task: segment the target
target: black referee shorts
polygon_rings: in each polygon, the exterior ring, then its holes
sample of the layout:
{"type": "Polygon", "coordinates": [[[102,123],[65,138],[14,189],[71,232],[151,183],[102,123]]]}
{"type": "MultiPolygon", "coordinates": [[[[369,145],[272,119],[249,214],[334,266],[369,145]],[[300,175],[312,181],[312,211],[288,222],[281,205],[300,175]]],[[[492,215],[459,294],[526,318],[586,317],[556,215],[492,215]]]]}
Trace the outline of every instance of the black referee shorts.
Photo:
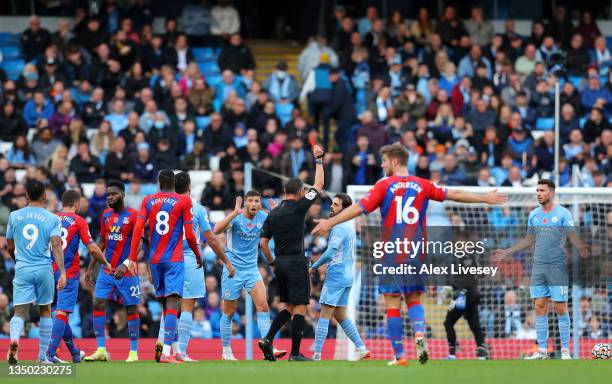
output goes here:
{"type": "Polygon", "coordinates": [[[275,267],[275,274],[278,282],[280,298],[281,302],[291,305],[305,305],[309,304],[310,294],[310,278],[308,268],[308,263],[305,257],[301,256],[299,257],[277,257],[275,267]]]}

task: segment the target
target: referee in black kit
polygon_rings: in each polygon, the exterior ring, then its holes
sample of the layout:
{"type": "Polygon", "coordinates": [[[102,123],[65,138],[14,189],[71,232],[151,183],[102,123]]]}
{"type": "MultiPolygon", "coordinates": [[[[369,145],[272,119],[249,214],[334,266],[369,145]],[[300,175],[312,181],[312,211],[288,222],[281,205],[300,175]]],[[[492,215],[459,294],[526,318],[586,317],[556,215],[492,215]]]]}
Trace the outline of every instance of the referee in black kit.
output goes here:
{"type": "Polygon", "coordinates": [[[316,144],[313,149],[316,166],[314,186],[305,191],[302,181],[298,179],[289,179],[284,186],[285,197],[278,207],[272,210],[265,221],[260,242],[260,246],[268,260],[272,259],[269,247],[269,239],[274,238],[276,259],[273,263],[276,277],[279,285],[280,301],[286,304],[286,308],[275,317],[267,334],[260,340],[259,345],[266,360],[275,361],[272,341],[277,332],[291,319],[292,346],[289,361],[313,361],[300,353],[300,345],[305,324],[305,315],[310,296],[309,263],[304,254],[304,236],[305,216],[323,188],[324,182],[324,174],[323,161],[324,151],[316,144]]]}

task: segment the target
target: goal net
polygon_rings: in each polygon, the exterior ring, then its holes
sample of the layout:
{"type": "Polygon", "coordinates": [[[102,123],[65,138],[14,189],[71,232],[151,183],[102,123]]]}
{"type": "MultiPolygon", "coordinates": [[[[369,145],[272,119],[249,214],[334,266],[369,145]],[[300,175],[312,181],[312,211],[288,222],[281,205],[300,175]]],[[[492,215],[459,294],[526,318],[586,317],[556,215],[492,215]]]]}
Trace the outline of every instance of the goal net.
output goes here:
{"type": "MultiPolygon", "coordinates": [[[[569,311],[572,322],[572,336],[571,349],[574,356],[588,357],[592,346],[598,342],[610,342],[609,335],[611,325],[610,310],[612,303],[612,190],[587,188],[556,188],[557,202],[570,210],[576,225],[580,225],[582,238],[593,252],[590,258],[580,258],[576,252],[569,251],[570,277],[574,276],[569,287],[569,311]]],[[[506,276],[502,284],[484,280],[478,283],[480,324],[494,359],[507,359],[520,358],[536,350],[533,304],[529,292],[530,267],[521,254],[506,261],[506,276]]],[[[430,201],[427,211],[427,226],[464,226],[483,238],[487,238],[496,249],[510,246],[509,242],[524,236],[529,212],[536,207],[535,188],[499,188],[500,192],[508,194],[509,202],[501,207],[491,207],[481,204],[466,204],[447,201],[443,203],[430,201]]],[[[379,294],[376,284],[365,280],[364,269],[369,269],[364,228],[380,227],[381,221],[380,211],[376,211],[355,220],[358,239],[355,280],[349,310],[375,359],[391,359],[393,355],[386,331],[386,314],[383,296],[379,294]]],[[[421,300],[426,312],[427,334],[431,358],[435,359],[448,358],[448,346],[444,321],[454,293],[450,285],[429,286],[421,300]]],[[[458,343],[457,358],[475,358],[475,342],[466,321],[461,318],[455,325],[458,343]]],[[[413,333],[404,302],[401,314],[404,320],[404,349],[408,357],[415,358],[413,333]]],[[[560,350],[556,318],[551,309],[549,316],[550,332],[549,351],[552,355],[560,350]]],[[[347,191],[355,201],[368,193],[370,186],[349,186],[347,191]]],[[[345,346],[339,348],[335,358],[352,358],[352,345],[347,341],[345,346]]],[[[484,194],[492,188],[468,187],[461,189],[484,194]]]]}

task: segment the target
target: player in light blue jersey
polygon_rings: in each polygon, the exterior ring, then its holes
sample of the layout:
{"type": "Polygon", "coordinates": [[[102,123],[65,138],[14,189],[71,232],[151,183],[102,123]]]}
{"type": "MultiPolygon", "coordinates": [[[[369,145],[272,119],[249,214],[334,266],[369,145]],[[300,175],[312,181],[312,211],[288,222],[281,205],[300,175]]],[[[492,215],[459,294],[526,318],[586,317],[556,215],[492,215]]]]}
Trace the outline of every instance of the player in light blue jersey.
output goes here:
{"type": "Polygon", "coordinates": [[[527,236],[508,249],[494,251],[493,255],[495,259],[499,260],[534,245],[532,274],[530,291],[534,302],[536,317],[536,336],[539,348],[537,352],[526,359],[548,359],[547,345],[548,337],[548,313],[549,301],[553,301],[558,320],[561,343],[561,359],[572,359],[569,349],[570,333],[570,319],[567,306],[568,294],[568,281],[567,258],[565,251],[565,236],[569,239],[572,245],[577,248],[582,257],[587,257],[589,253],[588,249],[582,242],[577,234],[572,216],[568,210],[554,202],[555,194],[555,184],[549,180],[542,179],[538,183],[536,191],[537,200],[541,206],[531,211],[529,215],[527,236]]]}
{"type": "Polygon", "coordinates": [[[29,202],[28,206],[19,210],[12,212],[9,217],[6,235],[9,254],[15,259],[15,276],[13,282],[14,315],[10,321],[10,343],[7,358],[9,364],[17,364],[19,342],[25,321],[28,317],[29,307],[34,302],[38,305],[40,314],[39,331],[40,338],[39,351],[39,361],[46,362],[46,352],[50,341],[52,329],[51,306],[54,298],[55,284],[52,264],[51,251],[59,271],[59,277],[57,281],[57,289],[62,290],[66,284],[66,275],[64,263],[61,234],[61,222],[59,217],[46,210],[46,195],[44,183],[32,179],[26,183],[26,191],[29,202]]]}
{"type": "MultiPolygon", "coordinates": [[[[220,327],[222,343],[222,360],[236,360],[232,352],[230,343],[232,319],[236,311],[237,301],[241,294],[243,288],[251,295],[256,311],[257,324],[262,337],[267,334],[270,327],[270,320],[266,289],[258,268],[259,242],[264,223],[268,214],[262,210],[261,195],[258,191],[248,191],[245,196],[245,205],[242,209],[242,198],[237,196],[235,207],[232,213],[215,225],[214,232],[218,234],[225,232],[226,236],[226,254],[236,269],[236,273],[232,279],[228,274],[228,270],[224,268],[222,278],[223,313],[220,322],[220,327]]],[[[283,357],[287,352],[275,350],[276,357],[283,357]]],[[[269,259],[268,263],[273,263],[273,259],[269,259]]]]}
{"type": "MultiPolygon", "coordinates": [[[[310,268],[311,273],[315,273],[323,265],[327,266],[324,283],[319,301],[321,306],[320,317],[316,327],[313,360],[320,360],[322,348],[327,335],[330,322],[332,315],[343,329],[347,336],[356,346],[356,360],[361,360],[370,357],[370,353],[365,346],[353,322],[347,317],[346,310],[350,292],[353,282],[353,265],[356,237],[355,230],[352,223],[347,221],[333,226],[329,234],[327,249],[310,268]]],[[[345,209],[352,205],[352,199],[346,193],[339,193],[332,199],[331,216],[337,215],[345,209]]]]}
{"type": "MultiPolygon", "coordinates": [[[[196,362],[187,355],[187,351],[193,320],[193,312],[197,298],[205,297],[204,271],[197,263],[196,256],[184,238],[183,243],[184,273],[183,295],[181,302],[181,312],[177,329],[178,340],[173,345],[176,361],[196,362]]],[[[204,234],[207,243],[218,257],[226,264],[226,268],[233,270],[233,266],[228,260],[222,247],[212,231],[205,208],[194,202],[192,218],[193,230],[199,245],[201,234],[204,234]]],[[[175,175],[175,192],[189,196],[191,192],[191,180],[188,172],[181,172],[175,175]]],[[[161,353],[163,345],[164,329],[162,316],[156,349],[156,354],[161,353]]]]}

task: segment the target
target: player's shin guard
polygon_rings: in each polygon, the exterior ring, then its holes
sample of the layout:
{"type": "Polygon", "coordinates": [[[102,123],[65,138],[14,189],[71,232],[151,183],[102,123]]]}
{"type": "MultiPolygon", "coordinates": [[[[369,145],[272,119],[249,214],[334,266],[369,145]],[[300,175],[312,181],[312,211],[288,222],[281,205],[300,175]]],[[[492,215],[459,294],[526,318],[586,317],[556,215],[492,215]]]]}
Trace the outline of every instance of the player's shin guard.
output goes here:
{"type": "Polygon", "coordinates": [[[157,341],[159,344],[163,344],[163,342],[165,334],[164,320],[166,313],[164,310],[162,316],[160,320],[160,324],[159,328],[157,341]]]}
{"type": "Polygon", "coordinates": [[[53,324],[53,320],[49,317],[41,317],[39,323],[39,334],[40,338],[39,351],[39,359],[42,361],[46,360],[46,355],[49,344],[51,337],[52,330],[53,324]]]}
{"type": "Polygon", "coordinates": [[[304,329],[305,325],[305,319],[303,315],[297,314],[293,316],[292,321],[291,331],[292,339],[291,356],[298,356],[300,353],[300,347],[304,329]]]}
{"type": "Polygon", "coordinates": [[[561,342],[561,347],[563,351],[569,349],[570,335],[570,317],[568,312],[562,315],[558,315],[558,325],[560,338],[561,342]]]}
{"type": "Polygon", "coordinates": [[[51,332],[51,338],[47,352],[47,355],[51,356],[55,356],[58,348],[63,338],[68,319],[66,315],[60,313],[55,316],[51,332]]]}
{"type": "Polygon", "coordinates": [[[220,321],[220,332],[222,344],[222,348],[226,348],[230,347],[231,327],[232,327],[231,320],[226,314],[222,314],[220,321]]]}
{"type": "Polygon", "coordinates": [[[356,327],[352,321],[348,318],[346,318],[340,324],[346,335],[354,344],[356,348],[361,349],[365,348],[365,345],[362,340],[356,327]]]}
{"type": "Polygon", "coordinates": [[[138,351],[138,344],[139,336],[140,322],[139,313],[135,313],[127,316],[128,323],[128,331],[130,342],[130,351],[138,351]]]}
{"type": "Polygon", "coordinates": [[[400,359],[404,355],[403,340],[403,325],[401,316],[399,308],[388,308],[387,311],[387,328],[388,336],[392,346],[394,353],[396,359],[400,359]]]}
{"type": "Polygon", "coordinates": [[[20,317],[16,315],[11,318],[10,323],[10,337],[11,341],[19,341],[24,327],[24,320],[20,317]]]}
{"type": "Polygon", "coordinates": [[[539,348],[539,350],[545,353],[547,352],[547,345],[549,333],[548,316],[547,315],[543,316],[536,316],[536,336],[539,348]]]}
{"type": "Polygon", "coordinates": [[[418,301],[414,301],[407,304],[409,318],[410,318],[415,335],[418,333],[420,333],[424,336],[426,332],[425,313],[423,305],[418,301]]]}
{"type": "Polygon", "coordinates": [[[330,319],[324,318],[325,317],[320,317],[317,323],[315,333],[314,352],[319,353],[321,352],[324,342],[327,337],[330,319]]]}
{"type": "Polygon", "coordinates": [[[178,325],[178,345],[180,353],[186,354],[191,332],[193,320],[192,313],[190,312],[181,312],[178,325]]]}
{"type": "Polygon", "coordinates": [[[105,332],[106,316],[105,311],[97,311],[93,310],[93,324],[94,332],[96,339],[98,349],[99,348],[105,348],[105,332]]]}
{"type": "Polygon", "coordinates": [[[257,312],[256,315],[257,325],[261,335],[261,337],[266,337],[270,329],[271,325],[269,312],[257,312]]]}

